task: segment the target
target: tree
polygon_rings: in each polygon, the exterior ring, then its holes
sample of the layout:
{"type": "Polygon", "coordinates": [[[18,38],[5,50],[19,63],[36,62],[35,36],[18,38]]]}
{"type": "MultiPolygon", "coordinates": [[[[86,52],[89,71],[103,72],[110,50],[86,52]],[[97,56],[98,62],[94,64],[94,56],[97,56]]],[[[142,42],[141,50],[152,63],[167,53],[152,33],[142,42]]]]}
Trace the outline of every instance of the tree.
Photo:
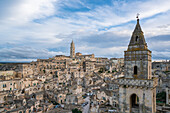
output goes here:
{"type": "Polygon", "coordinates": [[[156,97],[157,101],[165,103],[166,99],[166,92],[162,91],[163,92],[157,93],[156,97]]]}
{"type": "Polygon", "coordinates": [[[72,113],[82,113],[82,111],[81,111],[76,108],[74,109],[72,109],[72,113]]]}

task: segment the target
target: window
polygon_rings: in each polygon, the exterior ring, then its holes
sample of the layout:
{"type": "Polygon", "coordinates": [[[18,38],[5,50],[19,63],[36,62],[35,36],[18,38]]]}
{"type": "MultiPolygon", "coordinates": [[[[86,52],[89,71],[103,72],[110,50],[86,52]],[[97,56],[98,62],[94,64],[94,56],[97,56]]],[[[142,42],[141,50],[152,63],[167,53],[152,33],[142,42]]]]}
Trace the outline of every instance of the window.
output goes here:
{"type": "Polygon", "coordinates": [[[3,84],[3,88],[7,87],[6,86],[6,84],[3,84]]]}
{"type": "Polygon", "coordinates": [[[137,36],[136,35],[135,41],[138,42],[139,37],[137,36]]]}
{"type": "Polygon", "coordinates": [[[134,75],[137,75],[137,66],[134,66],[134,75]]]}

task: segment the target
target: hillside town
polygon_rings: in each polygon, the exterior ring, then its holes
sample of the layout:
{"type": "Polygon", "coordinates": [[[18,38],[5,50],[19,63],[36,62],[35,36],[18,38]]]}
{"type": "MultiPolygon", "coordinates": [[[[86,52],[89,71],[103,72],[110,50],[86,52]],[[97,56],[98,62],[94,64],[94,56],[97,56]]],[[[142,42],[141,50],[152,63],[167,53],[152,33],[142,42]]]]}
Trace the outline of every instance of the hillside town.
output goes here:
{"type": "Polygon", "coordinates": [[[48,59],[38,59],[29,63],[10,63],[0,64],[0,112],[3,113],[82,113],[146,113],[170,113],[170,60],[162,61],[152,61],[151,52],[147,47],[139,22],[137,18],[137,23],[127,50],[126,49],[124,58],[111,58],[97,57],[93,54],[84,55],[80,52],[76,52],[74,41],[71,42],[70,47],[70,56],[58,55],[48,59]]]}

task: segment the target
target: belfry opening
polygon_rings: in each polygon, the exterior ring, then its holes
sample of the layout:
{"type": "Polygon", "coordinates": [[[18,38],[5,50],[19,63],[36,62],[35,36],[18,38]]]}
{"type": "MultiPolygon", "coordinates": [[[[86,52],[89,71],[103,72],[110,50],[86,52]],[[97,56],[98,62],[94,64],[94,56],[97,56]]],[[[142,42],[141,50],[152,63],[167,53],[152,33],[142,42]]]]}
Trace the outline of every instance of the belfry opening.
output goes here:
{"type": "Polygon", "coordinates": [[[137,66],[134,66],[134,75],[137,75],[137,66]]]}
{"type": "Polygon", "coordinates": [[[138,42],[139,37],[137,36],[136,35],[136,40],[134,41],[138,42]]]}

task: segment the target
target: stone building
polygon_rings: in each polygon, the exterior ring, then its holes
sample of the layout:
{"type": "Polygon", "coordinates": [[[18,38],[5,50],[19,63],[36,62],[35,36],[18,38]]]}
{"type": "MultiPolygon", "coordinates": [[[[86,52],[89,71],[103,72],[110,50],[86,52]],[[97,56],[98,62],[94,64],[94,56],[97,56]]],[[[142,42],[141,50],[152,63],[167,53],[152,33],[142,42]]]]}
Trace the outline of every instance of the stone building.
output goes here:
{"type": "Polygon", "coordinates": [[[166,104],[170,104],[170,88],[168,86],[166,89],[166,104]]]}
{"type": "Polygon", "coordinates": [[[165,71],[170,71],[170,59],[169,61],[167,60],[165,61],[154,61],[152,64],[152,70],[154,71],[158,70],[165,71]]]}
{"type": "Polygon", "coordinates": [[[122,71],[124,66],[124,58],[110,58],[109,62],[106,63],[106,69],[110,71],[111,72],[116,72],[114,71],[118,72],[122,71]]]}
{"type": "Polygon", "coordinates": [[[20,90],[24,88],[23,84],[23,80],[21,79],[14,79],[12,80],[8,80],[0,81],[0,92],[3,91],[11,91],[15,89],[16,89],[20,90]]]}
{"type": "Polygon", "coordinates": [[[137,23],[134,31],[131,38],[127,51],[125,51],[124,63],[125,67],[125,77],[120,79],[118,79],[119,89],[119,111],[122,113],[155,113],[156,111],[156,93],[157,79],[152,77],[151,70],[151,52],[148,48],[141,28],[139,23],[139,19],[137,17],[137,23]]]}

